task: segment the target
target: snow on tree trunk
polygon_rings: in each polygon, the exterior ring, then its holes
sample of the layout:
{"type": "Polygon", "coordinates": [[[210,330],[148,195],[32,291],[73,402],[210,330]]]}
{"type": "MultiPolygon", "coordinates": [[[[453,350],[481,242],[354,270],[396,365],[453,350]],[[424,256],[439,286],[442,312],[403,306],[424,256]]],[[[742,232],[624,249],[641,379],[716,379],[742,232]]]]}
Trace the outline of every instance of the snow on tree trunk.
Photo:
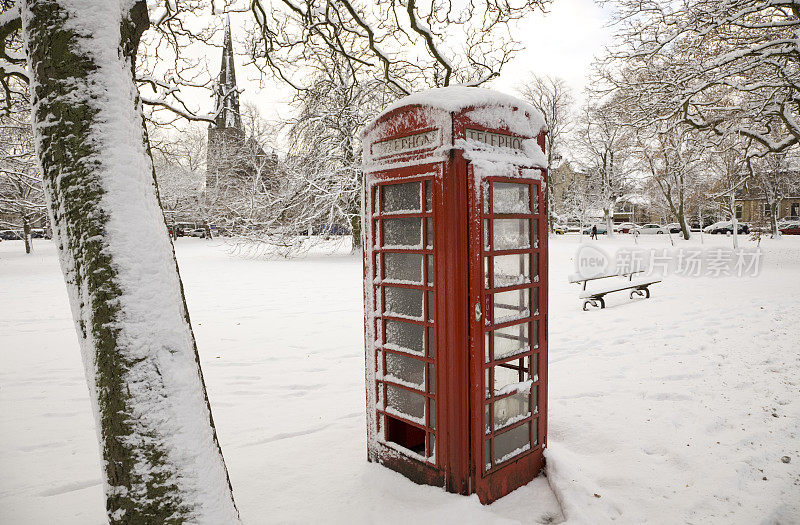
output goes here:
{"type": "Polygon", "coordinates": [[[49,211],[74,316],[96,420],[102,457],[107,513],[110,523],[235,523],[239,519],[215,431],[174,254],[159,201],[136,87],[133,81],[133,63],[140,34],[149,24],[144,0],[27,0],[22,7],[23,27],[32,79],[33,125],[47,194],[49,211]]]}

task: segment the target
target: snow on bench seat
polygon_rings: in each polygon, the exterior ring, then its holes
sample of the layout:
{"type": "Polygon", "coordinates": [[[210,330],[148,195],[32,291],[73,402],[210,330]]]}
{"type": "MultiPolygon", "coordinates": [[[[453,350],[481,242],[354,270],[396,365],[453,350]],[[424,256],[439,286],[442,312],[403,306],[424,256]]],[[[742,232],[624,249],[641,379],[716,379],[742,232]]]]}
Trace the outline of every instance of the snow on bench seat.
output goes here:
{"type": "Polygon", "coordinates": [[[642,287],[661,282],[661,279],[637,279],[633,280],[619,282],[615,285],[595,290],[588,291],[583,291],[579,296],[579,298],[584,299],[606,294],[631,288],[635,288],[642,287]]]}

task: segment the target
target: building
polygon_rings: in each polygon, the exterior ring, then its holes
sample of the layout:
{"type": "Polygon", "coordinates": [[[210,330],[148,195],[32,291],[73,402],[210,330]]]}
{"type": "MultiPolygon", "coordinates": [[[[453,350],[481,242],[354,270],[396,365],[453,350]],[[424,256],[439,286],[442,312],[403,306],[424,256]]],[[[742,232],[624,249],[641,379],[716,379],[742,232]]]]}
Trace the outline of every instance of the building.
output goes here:
{"type": "MultiPolygon", "coordinates": [[[[769,203],[761,190],[755,185],[748,184],[744,189],[736,191],[735,200],[735,209],[737,219],[747,223],[760,224],[769,223],[772,213],[769,203]]],[[[779,199],[777,203],[777,219],[800,216],[800,173],[788,173],[783,179],[789,181],[783,191],[784,197],[779,199]]]]}
{"type": "Polygon", "coordinates": [[[244,179],[251,181],[254,174],[260,176],[274,179],[278,164],[278,156],[274,153],[267,154],[255,138],[247,136],[243,124],[240,107],[239,92],[236,79],[230,20],[227,16],[225,24],[225,31],[220,73],[215,88],[215,108],[220,108],[214,121],[208,128],[206,188],[224,192],[242,186],[244,179]]]}

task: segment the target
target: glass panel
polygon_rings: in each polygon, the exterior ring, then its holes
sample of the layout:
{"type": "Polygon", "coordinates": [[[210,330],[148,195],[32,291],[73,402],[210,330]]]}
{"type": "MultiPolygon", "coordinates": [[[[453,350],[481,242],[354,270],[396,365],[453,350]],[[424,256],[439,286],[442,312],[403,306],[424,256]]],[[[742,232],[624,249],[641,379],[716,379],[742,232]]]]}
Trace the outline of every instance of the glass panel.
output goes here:
{"type": "Polygon", "coordinates": [[[490,439],[485,441],[485,454],[484,458],[485,462],[485,469],[488,469],[487,470],[491,468],[491,441],[490,439]]]}
{"type": "Polygon", "coordinates": [[[488,403],[484,405],[484,425],[485,433],[490,433],[491,431],[490,410],[490,406],[488,403]]]}
{"type": "Polygon", "coordinates": [[[530,394],[529,392],[515,394],[497,401],[494,404],[494,424],[495,430],[499,429],[524,419],[530,415],[530,394]]]}
{"type": "Polygon", "coordinates": [[[381,262],[381,258],[380,254],[374,254],[373,258],[374,264],[374,272],[373,277],[376,278],[380,278],[382,275],[381,267],[382,268],[381,262]]]}
{"type": "Polygon", "coordinates": [[[532,306],[533,311],[533,315],[538,315],[539,313],[539,287],[534,287],[532,291],[533,291],[532,306]]]}
{"type": "Polygon", "coordinates": [[[491,397],[490,392],[490,368],[485,368],[484,371],[484,384],[485,398],[489,398],[491,397]]]}
{"type": "Polygon", "coordinates": [[[495,463],[499,463],[508,460],[530,448],[530,423],[528,422],[512,429],[502,434],[496,435],[494,439],[494,459],[495,463]]]}
{"type": "Polygon", "coordinates": [[[533,213],[539,214],[539,203],[540,187],[538,184],[533,186],[534,191],[533,202],[533,213]]]}
{"type": "Polygon", "coordinates": [[[503,395],[514,389],[514,386],[528,379],[527,366],[529,362],[526,357],[520,367],[520,361],[514,361],[504,364],[505,366],[499,365],[494,367],[494,395],[503,395]],[[513,365],[516,369],[508,368],[513,365]]]}
{"type": "Polygon", "coordinates": [[[423,354],[423,342],[424,326],[393,320],[386,320],[386,346],[392,348],[405,350],[414,353],[423,354]]]}
{"type": "Polygon", "coordinates": [[[493,185],[493,213],[530,213],[530,204],[529,185],[525,184],[502,182],[495,182],[493,185]]]}
{"type": "Polygon", "coordinates": [[[510,255],[495,256],[493,261],[494,265],[494,286],[496,288],[521,284],[530,283],[530,254],[514,254],[510,255]]]}
{"type": "Polygon", "coordinates": [[[434,295],[433,291],[427,291],[427,299],[428,297],[427,306],[427,319],[430,323],[434,321],[435,313],[435,306],[434,295]]]}
{"type": "Polygon", "coordinates": [[[428,434],[429,438],[429,452],[428,456],[431,457],[435,455],[435,434],[431,433],[428,434]]]}
{"type": "Polygon", "coordinates": [[[533,335],[532,340],[534,350],[535,349],[539,348],[539,322],[538,320],[534,320],[532,324],[533,324],[533,335]]]}
{"type": "Polygon", "coordinates": [[[431,248],[433,243],[433,233],[432,218],[428,217],[426,219],[426,247],[431,248]]]}
{"type": "Polygon", "coordinates": [[[381,242],[381,236],[380,229],[381,221],[377,220],[376,219],[373,223],[374,237],[374,245],[375,247],[379,247],[381,242]]]}
{"type": "Polygon", "coordinates": [[[381,350],[377,350],[376,353],[376,372],[378,376],[382,375],[383,367],[383,355],[381,350]]]}
{"type": "Polygon", "coordinates": [[[433,257],[432,255],[428,255],[426,256],[427,264],[427,284],[432,286],[433,282],[433,257]]]}
{"type": "Polygon", "coordinates": [[[534,282],[539,282],[539,252],[534,252],[533,256],[532,275],[534,276],[533,281],[534,282]]]}
{"type": "Polygon", "coordinates": [[[424,373],[425,363],[417,359],[402,355],[395,354],[391,352],[386,352],[386,373],[387,379],[397,379],[399,383],[404,383],[408,386],[416,387],[422,390],[425,390],[424,379],[424,373]]]}
{"type": "Polygon", "coordinates": [[[435,400],[433,399],[428,399],[429,407],[429,425],[432,429],[436,427],[436,421],[435,400]]]}
{"type": "Polygon", "coordinates": [[[494,323],[498,324],[521,318],[530,316],[529,289],[525,289],[494,293],[494,323]]]}
{"type": "Polygon", "coordinates": [[[424,182],[425,186],[425,211],[432,211],[432,183],[429,179],[424,182]]]}
{"type": "Polygon", "coordinates": [[[421,218],[396,218],[392,219],[383,219],[384,235],[384,246],[399,246],[416,248],[420,248],[422,243],[421,218]]]}
{"type": "Polygon", "coordinates": [[[416,420],[424,420],[425,397],[421,394],[415,393],[387,383],[387,408],[391,408],[416,420]]]}
{"type": "MultiPolygon", "coordinates": [[[[493,249],[499,250],[530,248],[529,219],[493,219],[493,249]]],[[[388,236],[388,224],[386,227],[388,236]]]]}
{"type": "Polygon", "coordinates": [[[539,368],[539,354],[532,354],[533,363],[531,369],[531,373],[532,379],[535,383],[539,380],[539,376],[538,372],[539,368]]]}
{"type": "Polygon", "coordinates": [[[532,401],[533,412],[538,415],[538,386],[533,386],[531,391],[532,401]]]}
{"type": "Polygon", "coordinates": [[[375,341],[380,344],[382,342],[383,338],[382,324],[382,320],[380,318],[376,320],[376,324],[375,341]]]}
{"type": "Polygon", "coordinates": [[[534,219],[533,222],[533,245],[534,249],[539,247],[539,243],[538,236],[539,229],[538,225],[539,223],[538,219],[534,219]]]}
{"type": "Polygon", "coordinates": [[[499,329],[493,332],[494,344],[494,359],[497,360],[514,355],[526,352],[530,350],[529,328],[529,323],[525,323],[499,329]]]}
{"type": "Polygon", "coordinates": [[[386,253],[383,255],[385,264],[385,278],[391,280],[417,283],[422,284],[422,260],[423,256],[420,254],[398,253],[386,253]]]}
{"type": "Polygon", "coordinates": [[[489,219],[484,219],[483,223],[484,227],[483,240],[484,249],[489,251],[490,247],[490,243],[489,224],[489,219]]]}
{"type": "Polygon", "coordinates": [[[423,301],[424,291],[415,289],[385,286],[385,313],[401,316],[411,317],[417,319],[422,320],[423,316],[423,301]]]}
{"type": "Polygon", "coordinates": [[[489,289],[490,287],[489,272],[489,259],[488,257],[484,257],[484,281],[485,289],[489,289]]]}
{"type": "Polygon", "coordinates": [[[485,358],[485,362],[489,362],[491,360],[490,357],[490,337],[489,332],[485,332],[484,349],[485,358]]]}
{"type": "Polygon", "coordinates": [[[428,390],[427,390],[429,394],[435,394],[435,366],[429,363],[427,366],[428,372],[428,390]]]}
{"type": "Polygon", "coordinates": [[[382,211],[385,213],[400,212],[417,212],[421,211],[420,192],[420,182],[412,182],[408,183],[383,185],[383,207],[382,211]]]}

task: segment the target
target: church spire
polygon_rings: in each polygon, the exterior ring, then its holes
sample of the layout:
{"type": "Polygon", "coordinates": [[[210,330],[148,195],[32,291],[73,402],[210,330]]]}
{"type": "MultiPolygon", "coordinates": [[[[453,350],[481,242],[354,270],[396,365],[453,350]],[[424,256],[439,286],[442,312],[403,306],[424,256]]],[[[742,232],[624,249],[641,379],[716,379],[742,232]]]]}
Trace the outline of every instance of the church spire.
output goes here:
{"type": "Polygon", "coordinates": [[[219,108],[222,104],[222,109],[215,119],[215,128],[233,128],[242,129],[240,113],[239,96],[237,89],[233,56],[233,50],[229,15],[226,13],[224,42],[221,67],[216,89],[216,102],[215,107],[219,108]]]}

